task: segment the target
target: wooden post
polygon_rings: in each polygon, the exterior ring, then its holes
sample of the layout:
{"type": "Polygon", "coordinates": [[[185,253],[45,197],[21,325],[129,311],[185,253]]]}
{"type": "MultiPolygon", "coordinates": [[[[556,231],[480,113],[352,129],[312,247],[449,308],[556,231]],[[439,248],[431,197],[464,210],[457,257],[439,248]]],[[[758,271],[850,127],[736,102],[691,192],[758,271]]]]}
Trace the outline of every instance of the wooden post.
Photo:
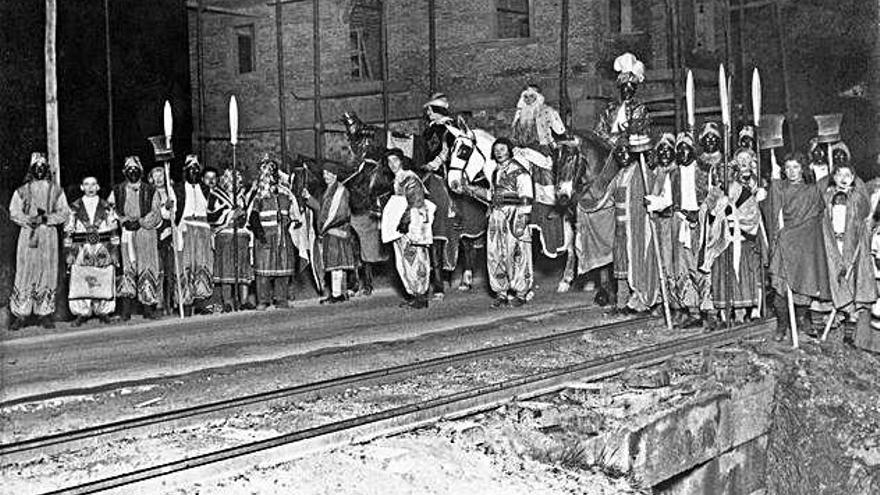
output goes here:
{"type": "Polygon", "coordinates": [[[429,38],[429,69],[430,91],[433,95],[437,90],[436,49],[436,9],[435,0],[428,0],[429,38]]]}
{"type": "Polygon", "coordinates": [[[59,135],[59,126],[57,92],[56,34],[57,8],[56,0],[46,0],[45,53],[45,91],[47,134],[47,160],[53,175],[56,184],[60,186],[59,135]]]}
{"type": "MultiPolygon", "coordinates": [[[[779,40],[781,59],[781,69],[783,77],[785,100],[785,114],[790,120],[792,105],[791,101],[790,80],[790,76],[788,70],[788,59],[786,51],[785,32],[782,28],[781,17],[781,8],[778,1],[773,2],[775,31],[779,34],[779,40]]],[[[788,130],[788,139],[786,140],[789,144],[789,150],[794,151],[794,143],[793,126],[791,121],[789,121],[788,130]]]]}
{"type": "MultiPolygon", "coordinates": [[[[282,17],[282,1],[275,1],[275,20],[277,63],[278,91],[279,124],[280,160],[288,174],[290,173],[290,166],[287,159],[287,132],[286,111],[284,55],[283,42],[282,17]]],[[[317,24],[317,1],[315,1],[315,21],[317,24]]]]}
{"type": "Polygon", "coordinates": [[[678,0],[667,0],[667,14],[670,19],[671,44],[672,52],[671,56],[674,97],[675,130],[678,132],[683,128],[683,122],[681,108],[682,94],[680,80],[681,70],[679,46],[679,29],[677,4],[678,0]]]}
{"type": "Polygon", "coordinates": [[[115,183],[115,161],[113,103],[112,69],[111,46],[110,23],[109,0],[104,0],[104,27],[105,49],[105,68],[107,83],[107,104],[108,108],[107,113],[108,132],[109,180],[111,188],[115,183]]]}
{"type": "Polygon", "coordinates": [[[388,0],[382,0],[381,5],[381,26],[382,48],[382,104],[383,126],[384,139],[387,139],[387,135],[389,131],[389,104],[388,81],[389,76],[388,57],[388,18],[389,12],[387,6],[388,0]]]}
{"type": "Polygon", "coordinates": [[[203,32],[204,0],[197,0],[196,19],[196,46],[197,68],[198,126],[196,131],[198,143],[198,154],[202,159],[206,159],[205,145],[208,132],[206,128],[204,111],[205,107],[204,73],[204,37],[203,32]]]}
{"type": "Polygon", "coordinates": [[[572,112],[568,89],[568,54],[570,14],[569,9],[570,4],[569,0],[561,0],[561,7],[560,34],[560,47],[559,100],[560,112],[564,121],[567,126],[571,126],[571,122],[572,112]]]}
{"type": "Polygon", "coordinates": [[[314,130],[315,156],[318,162],[318,166],[323,166],[323,125],[321,107],[321,75],[320,38],[319,0],[313,0],[313,53],[314,99],[314,130]]]}

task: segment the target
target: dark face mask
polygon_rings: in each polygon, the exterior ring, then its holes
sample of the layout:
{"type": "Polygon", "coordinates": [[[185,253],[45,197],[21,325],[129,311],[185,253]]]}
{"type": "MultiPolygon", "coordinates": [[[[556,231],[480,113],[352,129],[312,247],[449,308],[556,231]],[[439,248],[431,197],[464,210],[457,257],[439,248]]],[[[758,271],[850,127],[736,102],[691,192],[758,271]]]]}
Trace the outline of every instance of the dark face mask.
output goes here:
{"type": "Polygon", "coordinates": [[[631,82],[628,82],[620,86],[620,96],[623,101],[628,101],[632,99],[635,95],[637,89],[635,84],[631,82]]]}
{"type": "Polygon", "coordinates": [[[200,183],[200,171],[197,167],[192,167],[185,170],[185,178],[187,182],[194,185],[200,183]]]}
{"type": "Polygon", "coordinates": [[[835,166],[839,165],[848,164],[849,162],[849,157],[844,151],[835,149],[832,153],[832,155],[834,162],[835,166]]]}
{"type": "Polygon", "coordinates": [[[811,160],[815,163],[827,163],[826,153],[821,145],[813,149],[811,153],[811,160]]]}
{"type": "Polygon", "coordinates": [[[713,134],[709,134],[702,139],[701,142],[703,149],[706,153],[714,153],[718,151],[720,146],[719,138],[713,134]]]}
{"type": "Polygon", "coordinates": [[[128,168],[124,170],[124,175],[128,181],[132,183],[136,183],[140,181],[142,176],[142,171],[137,168],[128,168]]]}
{"type": "Polygon", "coordinates": [[[629,165],[632,161],[632,156],[628,149],[623,148],[615,151],[614,153],[614,157],[620,167],[625,167],[629,165]]]}
{"type": "Polygon", "coordinates": [[[49,174],[49,169],[48,164],[44,163],[39,163],[32,167],[32,173],[33,177],[37,180],[43,180],[47,178],[49,174]]]}
{"type": "Polygon", "coordinates": [[[668,166],[673,163],[675,156],[675,152],[671,146],[661,146],[658,151],[658,155],[659,161],[662,166],[668,166]]]}
{"type": "Polygon", "coordinates": [[[753,138],[752,138],[748,136],[743,136],[745,137],[741,138],[740,143],[739,143],[741,147],[754,150],[754,146],[755,144],[753,138]]]}
{"type": "Polygon", "coordinates": [[[677,148],[676,156],[679,163],[683,165],[686,165],[693,161],[694,154],[694,150],[691,146],[684,144],[680,144],[677,148]]]}

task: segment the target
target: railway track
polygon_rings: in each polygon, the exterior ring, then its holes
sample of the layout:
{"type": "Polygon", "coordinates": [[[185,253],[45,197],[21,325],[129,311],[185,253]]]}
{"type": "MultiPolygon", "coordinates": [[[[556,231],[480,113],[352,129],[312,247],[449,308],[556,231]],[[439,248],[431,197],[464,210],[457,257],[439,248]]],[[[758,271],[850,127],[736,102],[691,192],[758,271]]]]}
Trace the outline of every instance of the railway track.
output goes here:
{"type": "MultiPolygon", "coordinates": [[[[118,475],[51,492],[51,494],[83,494],[134,489],[146,493],[157,493],[177,484],[220,476],[267,462],[278,463],[300,457],[308,453],[365,441],[422,427],[443,419],[453,419],[491,409],[514,400],[526,399],[559,391],[572,381],[596,380],[617,374],[627,369],[661,363],[671,358],[733,343],[770,333],[773,320],[739,326],[728,330],[692,336],[593,359],[581,363],[521,377],[375,413],[335,422],[118,475]]],[[[167,424],[196,415],[229,410],[263,401],[317,394],[327,394],[339,389],[409,375],[456,362],[497,355],[578,336],[587,331],[612,330],[646,322],[648,318],[639,318],[450,356],[267,393],[170,412],[2,446],[5,452],[22,452],[117,432],[128,431],[148,425],[167,424]]]]}

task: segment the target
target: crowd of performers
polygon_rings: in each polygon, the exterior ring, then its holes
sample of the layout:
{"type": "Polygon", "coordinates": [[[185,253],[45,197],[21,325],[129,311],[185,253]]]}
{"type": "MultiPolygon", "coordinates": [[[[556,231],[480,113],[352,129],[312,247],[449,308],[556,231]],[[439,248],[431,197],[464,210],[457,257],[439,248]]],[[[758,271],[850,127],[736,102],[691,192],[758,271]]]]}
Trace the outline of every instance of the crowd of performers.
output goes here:
{"type": "MultiPolygon", "coordinates": [[[[486,247],[486,272],[495,307],[522,306],[534,295],[533,252],[552,257],[569,254],[559,291],[566,291],[582,274],[594,274],[597,302],[624,313],[657,311],[663,301],[670,307],[675,326],[713,328],[774,313],[779,319],[778,339],[785,339],[792,323],[810,335],[841,326],[847,339],[866,349],[880,351],[880,328],[870,318],[880,319],[877,285],[880,261],[878,196],[855,173],[849,150],[839,137],[839,116],[822,116],[807,153],[788,153],[778,163],[775,149],[783,145],[780,133],[742,125],[725,151],[724,126],[710,120],[698,128],[656,136],[636,90],[644,80],[644,65],[629,53],[615,60],[620,97],[605,109],[589,137],[609,151],[587,166],[581,138],[570,131],[534,84],[522,91],[509,136],[491,142],[491,173],[454,175],[454,161],[466,158],[458,141],[464,124],[453,118],[447,96],[437,93],[425,105],[426,126],[421,135],[397,141],[347,114],[343,118],[354,158],[351,163],[327,162],[283,170],[268,154],[260,161],[257,179],[247,185],[239,170],[203,168],[194,154],[185,159],[183,182],[171,184],[162,166],[146,171],[137,156],[125,159],[122,182],[104,200],[94,176],[81,180],[82,197],[69,204],[41,154],[33,154],[25,184],[15,192],[10,207],[12,221],[21,226],[15,284],[10,303],[13,329],[35,316],[45,326],[52,326],[58,266],[58,226],[64,234],[62,255],[69,270],[69,305],[78,326],[92,316],[106,321],[115,311],[126,321],[137,306],[148,319],[182,306],[184,313],[205,312],[211,303],[226,311],[286,306],[293,297],[290,283],[298,266],[310,265],[319,288],[330,280],[321,303],[344,303],[355,289],[368,296],[373,290],[373,267],[392,258],[407,297],[401,306],[427,308],[429,299],[442,300],[450,273],[461,267],[460,291],[473,291],[478,248],[486,247]],[[547,180],[546,173],[562,174],[559,163],[580,160],[581,168],[565,180],[547,180]]],[[[473,142],[467,153],[479,152],[473,142]]]]}

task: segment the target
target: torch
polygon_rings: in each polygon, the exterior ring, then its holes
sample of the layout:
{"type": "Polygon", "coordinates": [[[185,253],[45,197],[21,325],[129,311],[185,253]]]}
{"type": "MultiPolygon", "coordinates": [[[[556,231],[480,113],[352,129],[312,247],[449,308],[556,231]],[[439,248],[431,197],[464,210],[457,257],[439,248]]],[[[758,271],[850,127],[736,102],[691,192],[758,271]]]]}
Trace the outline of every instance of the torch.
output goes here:
{"type": "Polygon", "coordinates": [[[229,115],[230,143],[232,147],[232,197],[233,241],[233,246],[234,294],[233,299],[236,311],[240,308],[242,303],[240,294],[239,279],[238,236],[239,196],[239,187],[237,175],[237,158],[236,149],[238,138],[238,110],[237,101],[234,95],[231,95],[229,103],[229,115]]]}

